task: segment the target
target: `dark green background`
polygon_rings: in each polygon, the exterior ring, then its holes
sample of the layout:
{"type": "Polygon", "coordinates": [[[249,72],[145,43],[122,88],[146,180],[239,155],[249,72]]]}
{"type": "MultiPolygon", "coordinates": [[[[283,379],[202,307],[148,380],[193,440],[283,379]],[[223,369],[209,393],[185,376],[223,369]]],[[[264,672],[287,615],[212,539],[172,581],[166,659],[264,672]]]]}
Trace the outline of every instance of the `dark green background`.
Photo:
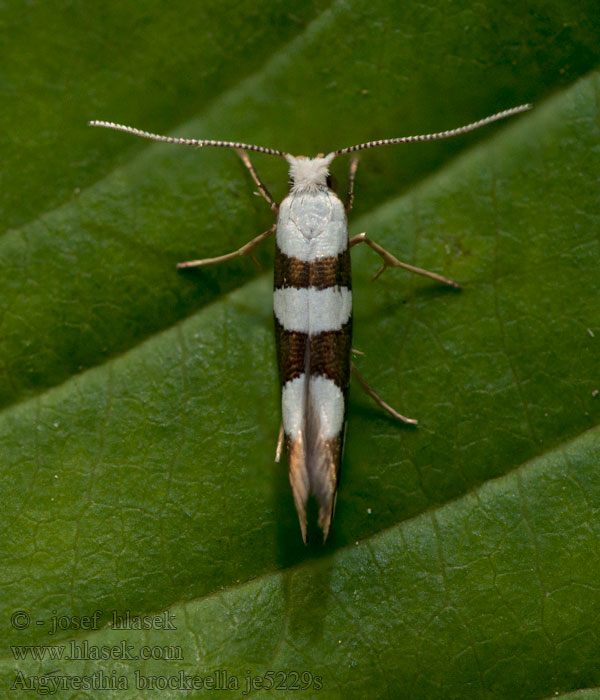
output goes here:
{"type": "MultiPolygon", "coordinates": [[[[308,670],[324,684],[294,695],[323,698],[541,698],[600,685],[599,449],[600,385],[599,237],[599,4],[415,2],[254,3],[156,3],[7,3],[0,8],[0,61],[3,236],[0,240],[0,486],[2,494],[2,682],[9,688],[17,672],[79,676],[102,670],[129,676],[130,691],[102,692],[106,698],[158,697],[133,689],[134,671],[165,676],[225,669],[243,682],[246,672],[308,670]],[[400,258],[458,280],[465,287],[460,294],[396,270],[369,284],[378,263],[371,250],[354,251],[355,346],[366,354],[356,360],[368,381],[398,410],[421,420],[417,431],[400,427],[353,387],[344,470],[329,543],[303,547],[284,466],[273,463],[279,416],[270,295],[270,244],[261,251],[262,275],[247,261],[179,274],[175,262],[229,252],[271,225],[272,217],[234,153],[162,146],[86,126],[87,119],[106,119],[175,135],[242,140],[309,155],[367,140],[448,129],[525,101],[536,104],[531,113],[454,140],[366,151],[359,166],[351,233],[366,232],[400,258]],[[17,662],[10,645],[60,643],[73,637],[97,645],[118,642],[182,646],[183,661],[17,662]],[[16,630],[9,619],[16,609],[46,622],[52,614],[91,615],[96,609],[144,614],[167,609],[176,616],[177,631],[48,633],[47,624],[16,630]]],[[[285,195],[287,174],[281,160],[257,155],[254,162],[277,199],[285,195]]],[[[212,697],[216,691],[172,692],[169,697],[212,697]]],[[[344,188],[347,164],[341,158],[333,170],[344,188]]],[[[90,697],[89,692],[60,690],[56,697],[90,697]]],[[[273,690],[255,697],[287,697],[273,690]]]]}

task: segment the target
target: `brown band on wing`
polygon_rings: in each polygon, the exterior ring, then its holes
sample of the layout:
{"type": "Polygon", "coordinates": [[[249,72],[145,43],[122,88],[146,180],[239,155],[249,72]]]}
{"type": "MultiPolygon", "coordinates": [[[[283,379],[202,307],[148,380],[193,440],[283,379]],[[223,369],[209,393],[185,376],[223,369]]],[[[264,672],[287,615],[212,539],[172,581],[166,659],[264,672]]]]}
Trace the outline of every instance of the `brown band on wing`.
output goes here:
{"type": "MultiPolygon", "coordinates": [[[[321,332],[310,337],[310,376],[323,376],[330,379],[341,389],[345,392],[349,384],[352,335],[352,317],[340,330],[321,332]]],[[[287,331],[275,317],[275,329],[277,353],[281,385],[282,387],[289,381],[305,373],[305,355],[309,334],[296,331],[287,331]]]]}
{"type": "Polygon", "coordinates": [[[321,332],[310,337],[310,376],[321,375],[331,380],[345,393],[348,387],[350,372],[350,360],[352,337],[352,316],[347,323],[338,330],[321,332]]]}
{"type": "Polygon", "coordinates": [[[303,261],[298,258],[288,256],[277,247],[274,262],[274,289],[292,287],[300,289],[312,286],[318,289],[323,289],[335,286],[344,286],[351,289],[351,279],[350,254],[348,248],[336,256],[328,256],[312,261],[303,261]]]}
{"type": "Polygon", "coordinates": [[[306,347],[308,340],[308,334],[297,331],[289,331],[284,328],[275,317],[275,328],[276,346],[280,378],[282,388],[289,381],[305,373],[305,361],[306,347]]]}

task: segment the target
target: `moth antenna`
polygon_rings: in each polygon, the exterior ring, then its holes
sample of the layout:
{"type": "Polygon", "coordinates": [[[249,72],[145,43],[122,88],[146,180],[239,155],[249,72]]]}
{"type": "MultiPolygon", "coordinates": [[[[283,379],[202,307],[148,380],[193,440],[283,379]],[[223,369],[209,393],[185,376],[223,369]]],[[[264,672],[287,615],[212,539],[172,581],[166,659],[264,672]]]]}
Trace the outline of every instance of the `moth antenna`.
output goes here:
{"type": "Polygon", "coordinates": [[[375,147],[403,143],[437,140],[443,139],[466,133],[477,129],[495,121],[521,113],[532,108],[532,104],[525,104],[502,111],[469,124],[450,130],[435,133],[372,141],[337,150],[334,152],[336,156],[343,154],[375,147]]]}
{"type": "Polygon", "coordinates": [[[208,146],[238,149],[285,157],[287,153],[278,150],[260,146],[231,141],[209,140],[205,140],[166,136],[152,133],[132,127],[105,121],[93,120],[88,122],[88,126],[101,127],[124,132],[152,140],[179,145],[201,147],[208,146]]]}

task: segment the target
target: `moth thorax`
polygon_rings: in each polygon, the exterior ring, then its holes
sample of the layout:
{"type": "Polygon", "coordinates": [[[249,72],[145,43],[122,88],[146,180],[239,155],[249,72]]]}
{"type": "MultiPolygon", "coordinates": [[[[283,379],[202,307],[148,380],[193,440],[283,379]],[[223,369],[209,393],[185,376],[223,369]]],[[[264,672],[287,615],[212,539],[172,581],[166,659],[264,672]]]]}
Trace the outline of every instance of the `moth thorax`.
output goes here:
{"type": "Polygon", "coordinates": [[[309,158],[302,156],[295,157],[290,155],[285,156],[290,166],[289,170],[291,185],[291,190],[293,193],[314,192],[327,187],[327,178],[329,174],[329,165],[335,157],[335,153],[331,153],[325,156],[318,156],[314,158],[309,158]]]}

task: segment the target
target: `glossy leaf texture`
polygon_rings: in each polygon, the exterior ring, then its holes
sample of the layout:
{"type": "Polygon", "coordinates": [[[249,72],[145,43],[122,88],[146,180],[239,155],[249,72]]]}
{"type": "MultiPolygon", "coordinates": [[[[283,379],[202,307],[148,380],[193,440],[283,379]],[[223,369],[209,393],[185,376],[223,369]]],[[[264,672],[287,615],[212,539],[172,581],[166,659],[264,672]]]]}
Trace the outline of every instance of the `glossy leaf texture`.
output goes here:
{"type": "MultiPolygon", "coordinates": [[[[73,678],[121,679],[129,688],[102,690],[108,698],[211,697],[220,682],[219,697],[238,697],[251,686],[253,697],[505,699],[597,696],[600,677],[597,619],[600,612],[600,474],[599,140],[598,7],[532,6],[392,3],[317,2],[292,11],[282,3],[201,6],[66,3],[3,8],[8,33],[2,49],[7,108],[0,117],[6,151],[1,195],[6,229],[0,241],[1,454],[3,635],[1,681],[13,697],[32,697],[25,683],[60,683],[56,697],[97,697],[73,678]],[[392,269],[371,285],[378,262],[371,250],[353,251],[356,362],[366,379],[397,409],[420,420],[417,430],[399,427],[354,386],[351,392],[346,453],[335,519],[329,543],[303,546],[284,467],[273,463],[279,420],[268,243],[258,255],[266,270],[259,274],[248,260],[194,272],[176,272],[175,262],[229,252],[272,224],[270,213],[234,153],[156,145],[84,126],[87,119],[100,118],[178,135],[241,140],[310,155],[366,140],[447,129],[529,100],[536,108],[526,115],[453,141],[376,149],[360,157],[351,233],[366,232],[401,259],[460,281],[461,293],[392,269]],[[36,657],[14,645],[65,645],[65,656],[84,643],[90,648],[174,648],[162,659],[36,657]],[[106,626],[114,614],[163,615],[172,629],[118,630],[106,626]],[[74,620],[100,611],[98,629],[73,629],[74,620]],[[53,616],[62,616],[63,628],[50,635],[53,616]]],[[[258,154],[252,159],[277,199],[285,194],[286,164],[258,154]]],[[[344,190],[347,160],[338,159],[334,171],[344,190]]]]}

